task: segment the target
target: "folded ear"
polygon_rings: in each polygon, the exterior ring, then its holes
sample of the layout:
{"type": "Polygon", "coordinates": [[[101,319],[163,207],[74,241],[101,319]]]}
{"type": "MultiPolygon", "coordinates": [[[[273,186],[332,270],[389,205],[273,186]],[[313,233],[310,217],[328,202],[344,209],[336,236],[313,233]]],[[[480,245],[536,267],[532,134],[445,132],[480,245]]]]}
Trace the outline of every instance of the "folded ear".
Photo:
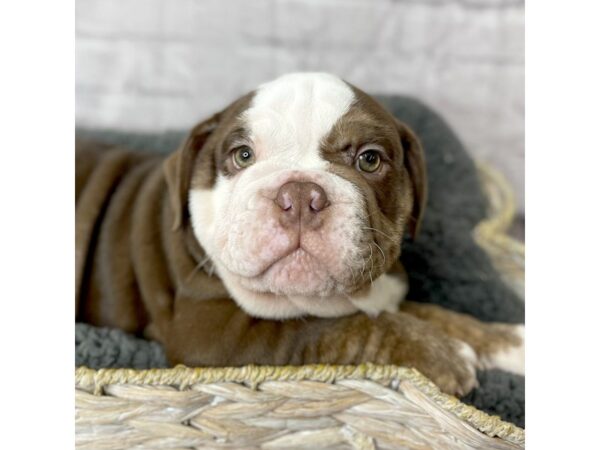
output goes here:
{"type": "Polygon", "coordinates": [[[163,171],[167,183],[169,198],[174,216],[173,230],[178,229],[182,224],[188,213],[187,208],[188,196],[194,163],[199,152],[206,142],[211,133],[215,130],[219,123],[220,119],[220,114],[216,114],[205,121],[195,126],[191,131],[179,149],[169,156],[163,164],[163,171]]]}
{"type": "Polygon", "coordinates": [[[418,233],[424,212],[427,199],[427,179],[425,159],[423,150],[419,140],[410,128],[405,124],[396,120],[398,130],[404,154],[404,165],[409,176],[413,192],[413,205],[411,214],[408,223],[408,231],[414,239],[418,233]]]}

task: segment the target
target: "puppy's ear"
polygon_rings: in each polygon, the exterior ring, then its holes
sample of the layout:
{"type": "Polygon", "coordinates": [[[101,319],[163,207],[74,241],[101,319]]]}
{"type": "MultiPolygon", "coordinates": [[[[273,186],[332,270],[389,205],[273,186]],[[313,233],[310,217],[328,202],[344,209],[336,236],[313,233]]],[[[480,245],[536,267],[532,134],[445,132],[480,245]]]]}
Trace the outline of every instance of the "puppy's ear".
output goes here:
{"type": "Polygon", "coordinates": [[[404,153],[404,165],[409,176],[413,192],[413,204],[411,213],[408,223],[408,231],[414,239],[418,233],[422,220],[427,199],[427,177],[425,159],[423,150],[419,140],[411,129],[405,124],[396,120],[398,130],[404,153]]]}
{"type": "Polygon", "coordinates": [[[203,147],[211,133],[215,130],[219,123],[221,114],[217,113],[205,121],[195,126],[191,131],[179,149],[168,157],[163,164],[163,170],[167,183],[169,198],[174,216],[173,230],[178,229],[182,225],[187,213],[187,206],[188,196],[194,163],[198,153],[203,147]]]}

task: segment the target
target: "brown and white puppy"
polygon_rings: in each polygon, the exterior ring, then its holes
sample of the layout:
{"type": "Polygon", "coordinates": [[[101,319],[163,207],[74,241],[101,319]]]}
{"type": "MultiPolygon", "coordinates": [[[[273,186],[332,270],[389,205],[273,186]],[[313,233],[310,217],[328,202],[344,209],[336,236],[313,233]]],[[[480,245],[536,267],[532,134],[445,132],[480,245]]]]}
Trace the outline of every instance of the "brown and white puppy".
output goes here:
{"type": "Polygon", "coordinates": [[[160,157],[82,145],[77,154],[77,273],[78,319],[101,325],[118,326],[128,331],[143,333],[164,343],[171,362],[198,365],[341,363],[379,362],[413,366],[432,378],[446,392],[464,394],[476,385],[475,367],[498,367],[522,372],[522,329],[499,324],[488,324],[433,306],[405,302],[398,308],[407,291],[406,279],[397,262],[403,234],[416,234],[426,201],[426,178],[423,152],[416,136],[365,93],[330,74],[310,73],[286,75],[262,86],[195,127],[180,148],[163,162],[160,157]]]}

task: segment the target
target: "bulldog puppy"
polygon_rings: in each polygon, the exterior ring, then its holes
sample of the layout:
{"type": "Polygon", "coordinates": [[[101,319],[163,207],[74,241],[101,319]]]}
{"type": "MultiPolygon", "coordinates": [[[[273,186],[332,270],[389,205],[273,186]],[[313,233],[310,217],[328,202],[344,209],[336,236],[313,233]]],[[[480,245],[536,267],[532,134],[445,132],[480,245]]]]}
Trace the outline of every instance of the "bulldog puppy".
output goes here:
{"type": "Polygon", "coordinates": [[[289,74],[263,85],[193,128],[179,150],[166,158],[95,144],[77,142],[76,218],[77,319],[97,325],[117,327],[161,341],[171,362],[195,366],[237,366],[246,364],[293,365],[313,363],[355,364],[369,362],[416,367],[447,393],[463,395],[476,385],[475,368],[496,367],[522,372],[522,327],[486,323],[430,305],[402,301],[407,291],[406,276],[397,262],[404,233],[416,235],[426,202],[426,177],[423,151],[416,136],[361,90],[327,73],[289,74]]]}

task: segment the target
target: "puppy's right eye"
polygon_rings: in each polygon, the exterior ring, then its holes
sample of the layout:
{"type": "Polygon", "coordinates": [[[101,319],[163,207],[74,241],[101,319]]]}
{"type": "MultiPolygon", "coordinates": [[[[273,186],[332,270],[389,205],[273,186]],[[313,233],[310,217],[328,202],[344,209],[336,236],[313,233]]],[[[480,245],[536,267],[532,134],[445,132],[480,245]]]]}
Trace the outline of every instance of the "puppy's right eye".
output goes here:
{"type": "Polygon", "coordinates": [[[248,167],[255,162],[255,158],[253,150],[248,146],[244,145],[237,148],[233,151],[233,159],[236,166],[241,169],[248,167]]]}

